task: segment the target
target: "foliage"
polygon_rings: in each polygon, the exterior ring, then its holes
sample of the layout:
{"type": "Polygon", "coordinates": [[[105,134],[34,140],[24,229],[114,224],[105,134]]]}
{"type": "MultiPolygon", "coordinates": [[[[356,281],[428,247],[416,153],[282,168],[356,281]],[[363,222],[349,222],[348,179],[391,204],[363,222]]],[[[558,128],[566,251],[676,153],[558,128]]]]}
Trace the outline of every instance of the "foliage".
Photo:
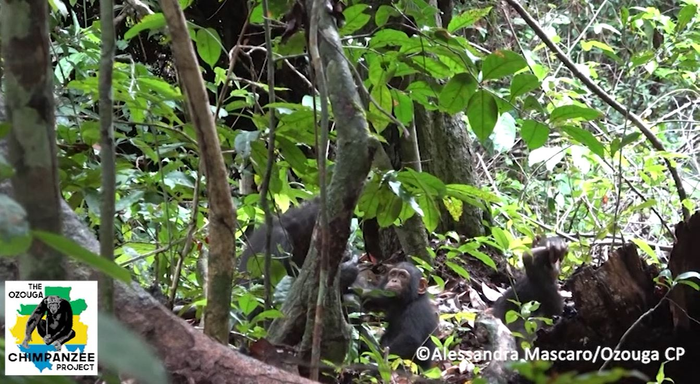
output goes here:
{"type": "MultiPolygon", "coordinates": [[[[376,137],[395,127],[394,119],[407,126],[414,122],[417,106],[450,114],[459,113],[478,143],[480,186],[448,184],[430,174],[409,169],[373,173],[362,195],[356,212],[364,219],[376,218],[382,227],[402,223],[417,213],[431,233],[438,226],[442,205],[457,219],[466,203],[488,211],[494,219],[491,235],[444,244],[445,264],[454,275],[469,279],[463,256],[473,257],[495,270],[495,263],[482,247],[490,246],[510,256],[519,254],[540,231],[580,234],[580,250],[621,231],[634,241],[652,263],[663,263],[655,244],[670,243],[669,223],[678,221],[681,203],[694,210],[700,191],[691,188],[690,199],[680,203],[661,159],[671,159],[681,168],[687,187],[698,183],[696,166],[698,134],[690,128],[697,124],[693,101],[698,99],[700,27],[696,3],[686,2],[676,10],[661,2],[645,7],[625,7],[614,1],[598,10],[596,4],[577,2],[555,5],[532,3],[548,36],[566,50],[581,71],[646,120],[667,151],[655,151],[624,117],[619,115],[567,71],[522,22],[485,7],[459,9],[445,29],[435,25],[436,9],[423,0],[403,0],[376,8],[354,1],[344,11],[345,25],[340,29],[349,63],[363,71],[362,83],[373,101],[366,114],[376,137]],[[396,81],[411,75],[413,80],[405,88],[396,87],[396,81]]],[[[204,305],[202,272],[196,261],[206,250],[207,201],[192,206],[197,180],[202,181],[194,129],[187,121],[182,91],[175,82],[171,62],[160,72],[152,63],[136,62],[131,55],[142,38],[164,47],[164,17],[157,12],[138,20],[127,18],[128,27],[118,44],[119,54],[114,70],[115,132],[117,143],[117,261],[142,283],[168,289],[177,286],[177,300],[199,307],[204,305]],[[184,258],[183,272],[176,286],[171,279],[191,222],[196,223],[195,246],[184,258]]],[[[313,154],[317,102],[310,96],[264,104],[268,86],[256,78],[229,77],[223,30],[190,22],[190,34],[201,61],[217,122],[218,133],[232,173],[231,184],[250,172],[259,185],[267,158],[265,137],[269,112],[279,115],[275,158],[270,190],[280,211],[317,192],[318,171],[313,154]]],[[[64,10],[62,2],[51,2],[54,10],[54,74],[59,93],[57,127],[61,189],[70,206],[95,229],[100,225],[99,192],[100,187],[98,101],[99,21],[80,21],[75,13],[64,10]]],[[[241,234],[251,225],[263,221],[257,194],[241,197],[234,193],[241,234]]],[[[235,288],[231,312],[249,314],[260,304],[259,289],[239,286],[235,288]]],[[[304,53],[305,38],[300,32],[285,42],[276,37],[273,48],[280,64],[304,53]]],[[[253,321],[239,320],[238,331],[251,337],[263,337],[262,321],[279,316],[277,309],[259,314],[253,321]]],[[[589,252],[573,253],[566,261],[566,270],[588,259],[589,252]]],[[[271,2],[271,16],[279,19],[287,9],[287,2],[271,2]]],[[[251,23],[262,23],[262,11],[258,3],[251,14],[251,23]]],[[[0,158],[0,179],[10,175],[0,158]]],[[[444,279],[435,273],[432,280],[444,287],[444,279]]]]}

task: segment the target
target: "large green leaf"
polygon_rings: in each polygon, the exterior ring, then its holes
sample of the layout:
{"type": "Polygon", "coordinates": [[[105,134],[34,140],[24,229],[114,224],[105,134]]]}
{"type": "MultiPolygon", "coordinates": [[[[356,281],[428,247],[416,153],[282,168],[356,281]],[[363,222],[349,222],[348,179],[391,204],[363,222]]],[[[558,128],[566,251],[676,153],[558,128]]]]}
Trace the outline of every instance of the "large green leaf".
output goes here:
{"type": "Polygon", "coordinates": [[[343,15],[345,18],[345,24],[340,30],[341,35],[349,35],[362,28],[371,20],[371,16],[363,12],[370,6],[366,4],[357,4],[351,6],[347,8],[343,11],[343,15]]]}
{"type": "Polygon", "coordinates": [[[507,50],[501,50],[493,52],[484,59],[482,69],[483,80],[494,79],[498,79],[512,74],[526,67],[527,63],[522,56],[514,52],[507,50]]]}
{"type": "Polygon", "coordinates": [[[567,105],[558,107],[553,110],[550,115],[550,122],[555,123],[571,120],[577,120],[579,119],[587,121],[599,118],[603,116],[602,112],[594,109],[575,105],[567,105]]]}
{"type": "Polygon", "coordinates": [[[110,315],[100,311],[98,321],[98,353],[100,365],[114,372],[126,375],[144,383],[165,384],[169,383],[166,371],[158,357],[156,351],[136,334],[110,315]]]}
{"type": "Polygon", "coordinates": [[[605,153],[605,148],[603,145],[591,132],[581,128],[568,126],[566,127],[562,127],[562,130],[578,142],[582,144],[588,148],[594,153],[600,157],[604,159],[605,153]]]}
{"type": "Polygon", "coordinates": [[[477,84],[476,80],[470,73],[459,73],[450,79],[443,89],[439,96],[439,101],[440,107],[450,114],[454,114],[463,110],[467,107],[470,98],[476,90],[477,84]]]}
{"type": "Polygon", "coordinates": [[[124,35],[124,39],[128,41],[129,40],[138,35],[141,31],[148,30],[154,30],[163,28],[167,25],[163,13],[155,13],[153,14],[147,15],[141,19],[138,23],[127,31],[124,35]]]}
{"type": "Polygon", "coordinates": [[[485,16],[491,11],[492,7],[491,6],[481,9],[471,9],[464,12],[452,18],[448,26],[447,30],[451,33],[463,28],[469,27],[481,19],[485,16]]]}
{"type": "Polygon", "coordinates": [[[74,258],[96,268],[100,271],[108,275],[125,283],[130,283],[131,279],[130,272],[111,261],[101,257],[88,250],[77,243],[63,236],[48,232],[35,230],[31,233],[37,238],[52,248],[66,255],[74,258]]]}
{"type": "Polygon", "coordinates": [[[538,148],[545,144],[548,138],[550,132],[550,128],[546,125],[537,121],[527,119],[529,120],[523,120],[522,123],[521,136],[527,145],[527,147],[531,150],[538,148]]]}
{"type": "Polygon", "coordinates": [[[222,49],[221,40],[217,31],[212,28],[200,28],[196,34],[197,52],[204,62],[213,68],[221,55],[222,49]]]}
{"type": "Polygon", "coordinates": [[[470,99],[467,109],[467,114],[470,126],[476,135],[482,142],[486,140],[493,131],[494,128],[498,119],[498,108],[496,100],[490,92],[482,89],[476,92],[470,99]]]}
{"type": "Polygon", "coordinates": [[[520,73],[513,78],[510,89],[510,99],[513,100],[517,97],[537,88],[541,85],[536,75],[529,73],[520,73]]]}

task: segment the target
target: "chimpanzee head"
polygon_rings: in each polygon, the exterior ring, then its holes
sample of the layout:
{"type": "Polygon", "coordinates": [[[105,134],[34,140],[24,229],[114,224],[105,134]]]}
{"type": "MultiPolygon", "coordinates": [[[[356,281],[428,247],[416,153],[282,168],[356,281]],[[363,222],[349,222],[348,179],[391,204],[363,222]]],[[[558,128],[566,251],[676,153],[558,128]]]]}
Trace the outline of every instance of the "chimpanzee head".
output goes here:
{"type": "Polygon", "coordinates": [[[387,274],[382,282],[380,288],[395,293],[400,300],[405,303],[409,303],[417,299],[426,293],[427,289],[427,280],[422,275],[421,271],[412,264],[408,262],[402,262],[393,267],[387,274]]]}
{"type": "Polygon", "coordinates": [[[47,302],[49,310],[52,314],[56,314],[60,306],[60,298],[56,296],[50,296],[47,298],[47,302]]]}
{"type": "Polygon", "coordinates": [[[560,272],[560,263],[568,252],[568,245],[563,239],[556,237],[550,237],[548,238],[541,238],[536,241],[537,246],[531,250],[532,255],[526,253],[523,257],[523,263],[528,277],[532,279],[534,278],[540,281],[548,281],[555,282],[560,272]]]}

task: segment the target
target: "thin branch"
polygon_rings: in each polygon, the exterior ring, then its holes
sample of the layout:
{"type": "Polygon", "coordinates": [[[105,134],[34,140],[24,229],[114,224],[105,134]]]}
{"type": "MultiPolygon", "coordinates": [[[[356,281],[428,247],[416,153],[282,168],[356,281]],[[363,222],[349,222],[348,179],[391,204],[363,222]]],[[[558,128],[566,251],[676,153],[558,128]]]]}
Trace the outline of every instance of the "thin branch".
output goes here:
{"type": "Polygon", "coordinates": [[[321,140],[317,144],[317,159],[319,170],[320,200],[320,226],[316,226],[320,231],[320,240],[319,287],[316,303],[312,337],[311,369],[310,376],[311,380],[318,381],[319,377],[319,367],[321,351],[321,344],[323,329],[323,304],[328,285],[333,285],[327,279],[329,266],[328,237],[329,227],[327,185],[326,178],[327,174],[326,163],[328,144],[328,126],[329,122],[328,103],[328,94],[324,68],[320,56],[318,44],[318,34],[319,12],[325,11],[324,0],[314,0],[310,16],[309,31],[309,49],[314,75],[319,92],[321,109],[321,123],[320,128],[321,140]]]}
{"type": "MultiPolygon", "coordinates": [[[[100,252],[102,257],[110,261],[114,261],[114,237],[116,178],[116,162],[113,121],[113,92],[112,83],[115,49],[115,32],[114,23],[107,22],[102,24],[101,39],[101,51],[99,77],[99,105],[101,144],[100,154],[102,177],[101,185],[100,242],[100,252]]],[[[113,312],[113,300],[114,290],[113,279],[101,272],[99,279],[100,308],[107,313],[113,312]]],[[[114,19],[114,7],[113,0],[101,0],[100,5],[100,19],[109,21],[114,19]]]]}
{"type": "MultiPolygon", "coordinates": [[[[265,308],[269,310],[272,306],[271,270],[271,244],[273,225],[273,217],[269,207],[268,196],[269,187],[275,155],[275,143],[276,123],[275,109],[270,107],[269,114],[269,128],[267,162],[265,172],[260,191],[261,206],[265,215],[266,230],[265,243],[264,266],[265,308]]],[[[272,42],[270,21],[267,15],[269,15],[268,0],[262,0],[264,19],[265,41],[267,52],[267,70],[268,80],[269,104],[275,103],[275,92],[274,61],[272,55],[272,42]]]]}

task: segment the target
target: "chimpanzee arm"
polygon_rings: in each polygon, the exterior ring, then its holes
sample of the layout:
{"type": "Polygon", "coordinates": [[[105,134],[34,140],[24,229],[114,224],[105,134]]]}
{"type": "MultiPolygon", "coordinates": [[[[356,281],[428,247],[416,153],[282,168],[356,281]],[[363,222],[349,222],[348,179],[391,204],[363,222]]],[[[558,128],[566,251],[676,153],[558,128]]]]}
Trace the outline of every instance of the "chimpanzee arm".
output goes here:
{"type": "Polygon", "coordinates": [[[418,339],[416,334],[411,334],[405,333],[403,334],[397,335],[394,339],[390,340],[387,345],[389,348],[389,353],[397,355],[405,359],[411,359],[415,354],[417,349],[423,344],[423,340],[418,339]]]}
{"type": "Polygon", "coordinates": [[[44,313],[48,310],[47,300],[45,297],[37,306],[33,312],[30,316],[27,322],[25,333],[25,341],[31,340],[31,336],[32,332],[36,329],[36,327],[44,313]]]}

